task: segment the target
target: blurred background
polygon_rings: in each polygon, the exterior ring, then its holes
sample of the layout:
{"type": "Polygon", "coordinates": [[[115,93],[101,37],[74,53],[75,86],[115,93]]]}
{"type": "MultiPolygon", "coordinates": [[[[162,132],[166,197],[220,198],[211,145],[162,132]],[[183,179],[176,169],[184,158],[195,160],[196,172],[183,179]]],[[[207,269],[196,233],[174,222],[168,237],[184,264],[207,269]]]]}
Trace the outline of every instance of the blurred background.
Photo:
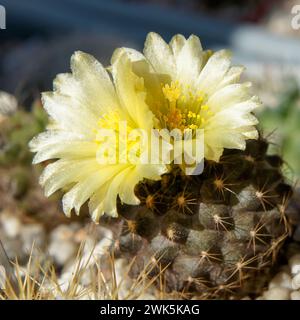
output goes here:
{"type": "MultiPolygon", "coordinates": [[[[27,148],[28,141],[37,133],[43,130],[47,121],[40,102],[40,92],[50,90],[55,74],[69,71],[69,58],[75,50],[81,50],[95,55],[104,65],[108,65],[112,52],[116,47],[125,46],[141,49],[147,33],[151,31],[159,32],[167,41],[177,32],[186,35],[195,34],[201,38],[203,47],[211,49],[228,48],[233,51],[233,62],[247,67],[244,78],[254,83],[254,91],[258,93],[265,106],[259,113],[261,132],[272,141],[272,152],[278,152],[284,156],[287,179],[296,185],[300,172],[300,19],[295,16],[300,13],[299,0],[109,0],[0,0],[6,11],[6,29],[0,29],[0,235],[10,258],[18,257],[21,263],[25,262],[34,239],[40,248],[45,248],[59,270],[69,270],[66,266],[74,257],[81,240],[100,241],[104,231],[99,232],[98,227],[78,219],[66,220],[61,212],[59,201],[60,195],[45,199],[36,179],[43,168],[33,168],[31,164],[32,157],[27,148]]],[[[300,241],[300,227],[295,237],[300,241]]]]}

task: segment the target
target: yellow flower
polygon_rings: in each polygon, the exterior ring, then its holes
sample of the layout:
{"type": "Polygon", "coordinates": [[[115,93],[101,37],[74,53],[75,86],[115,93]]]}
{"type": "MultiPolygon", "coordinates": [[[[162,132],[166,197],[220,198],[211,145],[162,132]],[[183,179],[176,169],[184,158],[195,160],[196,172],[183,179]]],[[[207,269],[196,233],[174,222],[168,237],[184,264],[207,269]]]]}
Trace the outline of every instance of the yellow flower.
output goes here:
{"type": "Polygon", "coordinates": [[[147,89],[147,101],[152,111],[160,121],[159,127],[171,129],[175,128],[184,129],[204,129],[204,155],[206,159],[218,161],[223,152],[224,148],[235,149],[245,149],[247,139],[257,139],[258,135],[255,125],[259,122],[251,112],[260,105],[259,98],[251,95],[249,90],[251,83],[239,83],[240,76],[244,69],[240,66],[231,66],[230,53],[224,49],[216,52],[203,51],[199,38],[193,35],[187,39],[181,35],[175,35],[168,45],[157,33],[149,33],[145,42],[144,55],[132,49],[122,48],[115,52],[113,59],[117,61],[122,52],[127,52],[134,64],[133,68],[137,74],[145,79],[145,85],[147,89]]]}
{"type": "MultiPolygon", "coordinates": [[[[137,183],[145,178],[156,180],[167,170],[166,165],[154,164],[144,164],[141,159],[145,146],[141,143],[119,139],[119,144],[116,151],[117,155],[122,154],[126,158],[132,150],[138,160],[134,163],[124,161],[110,162],[110,150],[103,152],[104,162],[98,162],[99,151],[104,145],[102,129],[111,129],[115,132],[119,131],[120,121],[127,121],[126,134],[130,134],[134,128],[145,130],[148,134],[154,126],[154,116],[145,102],[146,96],[143,78],[136,75],[132,70],[132,63],[125,53],[116,60],[111,70],[113,81],[103,66],[90,55],[80,52],[75,52],[71,59],[71,74],[59,74],[54,81],[54,91],[42,94],[43,104],[52,121],[47,131],[34,138],[30,143],[31,150],[36,153],[33,162],[38,163],[51,159],[56,159],[54,163],[48,164],[40,178],[40,183],[44,186],[47,197],[62,187],[70,190],[63,196],[63,211],[69,216],[73,207],[78,215],[80,208],[87,200],[92,217],[96,222],[104,212],[112,216],[117,216],[116,205],[117,196],[126,204],[139,204],[138,200],[134,193],[134,189],[137,183]],[[121,151],[121,147],[125,142],[127,149],[121,151]]],[[[110,140],[106,145],[110,146],[110,140]]]]}
{"type": "Polygon", "coordinates": [[[209,160],[219,161],[224,149],[245,149],[247,139],[256,139],[258,135],[256,128],[257,120],[251,112],[260,104],[258,98],[249,94],[250,83],[238,83],[243,67],[231,65],[229,52],[223,50],[215,52],[203,51],[198,37],[192,35],[187,39],[180,35],[174,36],[168,45],[158,34],[150,33],[147,37],[143,54],[133,49],[119,48],[114,52],[109,70],[110,74],[94,57],[77,51],[71,58],[71,74],[61,74],[54,80],[54,92],[44,93],[42,97],[44,107],[52,121],[46,131],[33,139],[30,144],[31,151],[36,152],[33,162],[37,163],[52,159],[54,163],[48,164],[40,178],[40,182],[44,187],[47,196],[62,188],[68,190],[63,199],[63,211],[69,216],[73,208],[78,215],[82,205],[87,201],[92,218],[96,221],[105,213],[111,216],[117,216],[116,204],[118,196],[123,203],[138,205],[139,201],[134,192],[136,184],[145,178],[157,180],[170,169],[168,157],[175,163],[183,154],[194,161],[191,152],[185,152],[199,146],[205,150],[196,159],[196,164],[188,161],[181,163],[181,167],[194,170],[204,157],[209,160]],[[152,162],[148,160],[154,148],[150,140],[152,136],[152,129],[163,129],[160,138],[166,149],[154,150],[160,161],[152,162]],[[181,133],[189,129],[192,133],[187,140],[186,149],[182,148],[184,135],[179,134],[179,139],[170,139],[172,129],[181,133]],[[167,140],[173,144],[174,152],[169,153],[167,140]],[[147,136],[136,136],[137,130],[142,130],[147,136]],[[193,134],[197,129],[202,129],[203,135],[193,134]],[[108,131],[115,135],[106,135],[108,131]]]}

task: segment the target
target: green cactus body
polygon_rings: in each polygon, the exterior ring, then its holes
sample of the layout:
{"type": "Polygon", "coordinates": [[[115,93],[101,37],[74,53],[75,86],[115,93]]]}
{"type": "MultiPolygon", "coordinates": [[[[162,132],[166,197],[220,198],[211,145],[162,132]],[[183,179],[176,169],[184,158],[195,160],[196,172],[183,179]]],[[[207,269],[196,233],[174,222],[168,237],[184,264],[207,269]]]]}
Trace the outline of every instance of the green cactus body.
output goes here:
{"type": "Polygon", "coordinates": [[[136,193],[142,203],[136,207],[119,203],[118,208],[119,213],[124,219],[118,241],[118,250],[129,259],[135,258],[131,270],[131,276],[136,277],[143,269],[148,268],[148,278],[162,277],[166,288],[170,292],[180,292],[190,296],[194,295],[211,298],[226,298],[231,295],[240,296],[255,293],[263,284],[263,276],[271,265],[288,233],[288,224],[285,215],[286,204],[292,189],[285,183],[280,170],[281,160],[267,155],[268,144],[264,139],[249,141],[245,151],[227,150],[218,163],[206,163],[204,172],[198,176],[184,176],[179,169],[174,169],[171,174],[165,175],[160,182],[145,181],[137,186],[136,193]],[[259,284],[257,274],[261,275],[259,284]]]}

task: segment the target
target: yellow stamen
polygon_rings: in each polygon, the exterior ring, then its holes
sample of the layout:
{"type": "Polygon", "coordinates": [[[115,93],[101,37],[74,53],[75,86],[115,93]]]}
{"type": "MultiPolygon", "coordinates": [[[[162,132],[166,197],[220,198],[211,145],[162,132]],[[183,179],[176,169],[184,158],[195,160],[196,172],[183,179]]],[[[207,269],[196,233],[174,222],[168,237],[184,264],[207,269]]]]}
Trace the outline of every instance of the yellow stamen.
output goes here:
{"type": "Polygon", "coordinates": [[[174,81],[169,84],[162,84],[162,91],[167,101],[169,102],[168,107],[168,111],[164,115],[160,115],[160,117],[165,123],[166,127],[172,129],[177,128],[183,130],[186,128],[192,129],[196,129],[200,127],[207,121],[210,116],[215,115],[210,109],[208,105],[204,104],[207,100],[207,95],[199,90],[195,92],[190,85],[181,85],[178,81],[174,81]]]}
{"type": "Polygon", "coordinates": [[[181,89],[178,82],[172,82],[171,85],[167,84],[162,87],[163,94],[165,95],[166,99],[170,101],[171,102],[176,102],[180,96],[181,94],[181,89]]]}

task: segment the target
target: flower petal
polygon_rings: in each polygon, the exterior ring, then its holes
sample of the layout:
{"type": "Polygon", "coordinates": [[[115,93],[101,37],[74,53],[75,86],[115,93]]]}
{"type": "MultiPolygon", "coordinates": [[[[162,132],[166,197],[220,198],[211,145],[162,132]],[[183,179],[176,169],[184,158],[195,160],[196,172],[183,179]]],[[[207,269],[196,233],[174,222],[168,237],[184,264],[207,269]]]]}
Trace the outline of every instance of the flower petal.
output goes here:
{"type": "Polygon", "coordinates": [[[72,104],[72,99],[66,96],[50,92],[42,93],[42,99],[43,105],[45,109],[50,116],[58,125],[60,129],[67,131],[85,135],[87,139],[91,139],[93,136],[93,130],[97,124],[97,118],[86,109],[82,108],[79,108],[75,110],[71,108],[72,104]]]}
{"type": "Polygon", "coordinates": [[[100,116],[100,112],[104,112],[110,109],[114,109],[117,105],[117,101],[115,91],[109,75],[101,63],[92,56],[80,51],[76,51],[71,58],[71,69],[75,79],[79,82],[82,89],[81,92],[85,95],[87,99],[92,105],[94,112],[100,116]]]}
{"type": "Polygon", "coordinates": [[[125,179],[131,169],[132,168],[128,167],[113,178],[111,182],[108,187],[103,203],[103,208],[106,213],[111,216],[116,217],[117,215],[116,200],[119,193],[119,190],[122,183],[127,184],[126,180],[125,179]]]}
{"type": "Polygon", "coordinates": [[[144,55],[136,50],[128,48],[120,48],[116,49],[111,60],[112,64],[111,70],[115,69],[113,68],[114,64],[117,63],[120,58],[124,55],[132,62],[132,70],[138,77],[143,79],[146,90],[146,98],[145,100],[148,106],[154,110],[158,108],[162,108],[163,102],[163,94],[161,88],[161,82],[160,75],[157,74],[149,63],[146,59],[144,55]],[[157,105],[159,101],[160,105],[157,105]]]}
{"type": "Polygon", "coordinates": [[[84,142],[64,142],[63,144],[55,143],[57,144],[48,145],[44,148],[39,150],[36,154],[33,160],[33,164],[37,164],[46,160],[58,158],[75,159],[95,158],[96,153],[98,145],[93,142],[84,142]]]}
{"type": "Polygon", "coordinates": [[[123,51],[123,54],[117,59],[112,67],[112,72],[117,92],[122,106],[127,112],[135,128],[141,128],[145,129],[149,128],[153,128],[153,115],[146,103],[146,94],[144,85],[143,78],[138,77],[132,70],[132,63],[129,58],[127,53],[123,51]]]}
{"type": "Polygon", "coordinates": [[[147,37],[145,43],[144,50],[144,54],[153,67],[157,73],[160,73],[169,76],[172,80],[176,75],[176,67],[173,54],[171,49],[169,45],[157,34],[153,32],[150,32],[147,37]]]}
{"type": "Polygon", "coordinates": [[[123,183],[120,187],[119,194],[121,201],[127,204],[133,205],[137,205],[141,202],[140,201],[135,194],[134,190],[136,185],[141,179],[140,175],[138,175],[136,168],[132,166],[127,175],[126,179],[126,183],[123,183]]]}
{"type": "Polygon", "coordinates": [[[245,69],[245,67],[241,66],[233,66],[229,68],[224,77],[217,85],[215,91],[219,90],[228,85],[231,84],[238,82],[242,73],[245,69]]]}
{"type": "Polygon", "coordinates": [[[79,182],[68,192],[64,195],[63,200],[63,209],[66,215],[69,216],[72,208],[75,208],[76,213],[79,214],[80,208],[85,201],[87,200],[99,189],[107,182],[114,177],[117,173],[121,171],[124,166],[118,165],[114,165],[110,166],[105,166],[96,172],[90,175],[84,180],[79,182]]]}
{"type": "Polygon", "coordinates": [[[58,190],[69,185],[71,183],[75,183],[83,179],[90,174],[99,170],[99,166],[95,159],[79,160],[68,160],[62,159],[48,165],[43,172],[39,180],[40,184],[44,187],[46,196],[49,196],[58,190]]]}
{"type": "Polygon", "coordinates": [[[186,38],[182,35],[180,34],[176,34],[178,35],[173,36],[169,44],[172,50],[173,54],[175,56],[175,60],[182,49],[186,42],[186,38]]]}
{"type": "Polygon", "coordinates": [[[194,85],[198,77],[202,67],[203,61],[203,52],[201,44],[199,39],[196,35],[191,35],[187,40],[176,57],[176,61],[177,73],[176,77],[178,81],[182,84],[187,85],[194,85]]]}
{"type": "Polygon", "coordinates": [[[30,150],[33,152],[37,152],[41,149],[53,144],[62,143],[72,141],[78,141],[82,140],[85,141],[85,136],[77,133],[59,130],[56,131],[52,130],[48,130],[46,131],[41,133],[34,137],[29,143],[30,150]]]}
{"type": "Polygon", "coordinates": [[[222,81],[230,66],[230,59],[231,55],[229,51],[225,50],[221,50],[214,53],[208,60],[201,72],[196,83],[196,87],[201,91],[208,95],[213,94],[217,88],[217,85],[222,81]]]}
{"type": "Polygon", "coordinates": [[[207,104],[214,113],[216,113],[227,108],[229,108],[236,104],[237,104],[250,99],[251,97],[249,90],[251,83],[245,83],[241,84],[237,83],[236,84],[232,84],[225,87],[219,90],[212,95],[208,100],[207,104]]]}

